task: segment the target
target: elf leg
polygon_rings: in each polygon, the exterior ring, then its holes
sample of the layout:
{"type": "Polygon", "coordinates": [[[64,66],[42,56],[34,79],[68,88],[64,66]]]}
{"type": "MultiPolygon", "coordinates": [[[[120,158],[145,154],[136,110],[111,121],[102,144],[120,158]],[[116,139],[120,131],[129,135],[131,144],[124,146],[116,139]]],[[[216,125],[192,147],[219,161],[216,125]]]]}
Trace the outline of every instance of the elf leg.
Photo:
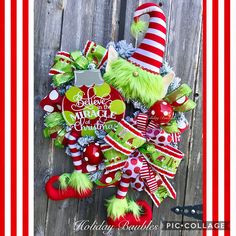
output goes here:
{"type": "Polygon", "coordinates": [[[118,187],[118,190],[115,196],[114,196],[110,199],[107,202],[107,216],[110,218],[114,219],[114,220],[121,217],[125,217],[124,216],[129,209],[128,202],[126,197],[128,190],[130,181],[130,177],[128,175],[124,174],[123,174],[121,178],[120,183],[118,187]]]}
{"type": "Polygon", "coordinates": [[[80,152],[78,148],[77,147],[77,141],[79,137],[79,136],[76,131],[72,131],[69,137],[68,145],[71,153],[71,157],[73,162],[74,168],[75,166],[75,171],[72,173],[70,181],[70,186],[71,186],[77,190],[78,192],[79,193],[83,195],[85,194],[86,195],[92,192],[92,183],[88,177],[88,175],[84,173],[82,173],[82,157],[80,152]]]}
{"type": "Polygon", "coordinates": [[[140,158],[136,157],[130,157],[126,163],[123,169],[123,174],[120,181],[116,195],[111,198],[108,202],[107,206],[108,224],[112,225],[115,227],[121,227],[126,221],[130,225],[134,225],[147,224],[151,221],[152,217],[152,211],[150,207],[147,202],[143,201],[138,201],[136,202],[132,200],[127,200],[127,197],[126,197],[131,179],[132,178],[136,179],[140,172],[142,166],[142,162],[140,158]]]}
{"type": "Polygon", "coordinates": [[[82,159],[81,154],[77,147],[77,141],[78,137],[79,137],[77,133],[72,131],[68,139],[68,144],[71,154],[72,159],[75,169],[75,171],[71,174],[64,174],[61,176],[54,176],[50,178],[46,185],[46,191],[49,198],[53,200],[62,200],[68,198],[85,198],[90,196],[92,192],[92,183],[89,178],[87,174],[83,173],[82,172],[82,159]],[[59,182],[59,188],[54,187],[55,182],[59,182]]]}
{"type": "Polygon", "coordinates": [[[49,198],[52,200],[63,200],[69,198],[76,198],[80,199],[88,197],[91,195],[92,191],[88,191],[78,192],[78,190],[70,185],[71,175],[66,173],[60,176],[52,176],[47,182],[45,187],[48,198],[49,198]],[[57,187],[53,186],[57,183],[59,184],[59,187],[57,187]]]}

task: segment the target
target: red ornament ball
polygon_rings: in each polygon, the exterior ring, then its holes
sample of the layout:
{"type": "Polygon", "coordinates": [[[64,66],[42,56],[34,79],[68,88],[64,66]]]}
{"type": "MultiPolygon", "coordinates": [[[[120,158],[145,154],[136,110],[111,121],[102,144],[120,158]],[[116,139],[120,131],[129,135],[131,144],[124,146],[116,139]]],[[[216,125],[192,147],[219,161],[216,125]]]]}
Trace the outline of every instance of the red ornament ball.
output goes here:
{"type": "Polygon", "coordinates": [[[173,117],[174,113],[174,111],[171,105],[165,101],[157,101],[154,105],[153,104],[149,110],[150,119],[151,119],[155,120],[157,124],[159,124],[163,125],[168,123],[173,117]]]}
{"type": "Polygon", "coordinates": [[[84,150],[83,156],[84,160],[90,164],[91,165],[97,165],[101,163],[103,159],[103,155],[99,144],[95,143],[92,143],[88,145],[84,150]]]}

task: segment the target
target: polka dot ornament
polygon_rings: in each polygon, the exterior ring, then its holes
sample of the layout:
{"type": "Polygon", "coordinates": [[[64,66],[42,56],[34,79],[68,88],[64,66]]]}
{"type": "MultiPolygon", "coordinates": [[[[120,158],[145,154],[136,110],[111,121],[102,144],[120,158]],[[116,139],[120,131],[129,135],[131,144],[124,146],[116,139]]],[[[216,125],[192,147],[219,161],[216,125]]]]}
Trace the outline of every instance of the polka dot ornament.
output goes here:
{"type": "Polygon", "coordinates": [[[174,111],[171,105],[165,101],[158,101],[152,105],[149,110],[149,113],[150,119],[155,120],[156,123],[159,124],[163,125],[168,123],[173,117],[174,113],[174,111]]]}
{"type": "Polygon", "coordinates": [[[155,144],[160,145],[165,145],[165,146],[170,144],[171,141],[172,143],[172,136],[173,135],[169,134],[162,129],[160,128],[156,128],[154,129],[147,129],[147,131],[146,133],[148,141],[155,144]]]}

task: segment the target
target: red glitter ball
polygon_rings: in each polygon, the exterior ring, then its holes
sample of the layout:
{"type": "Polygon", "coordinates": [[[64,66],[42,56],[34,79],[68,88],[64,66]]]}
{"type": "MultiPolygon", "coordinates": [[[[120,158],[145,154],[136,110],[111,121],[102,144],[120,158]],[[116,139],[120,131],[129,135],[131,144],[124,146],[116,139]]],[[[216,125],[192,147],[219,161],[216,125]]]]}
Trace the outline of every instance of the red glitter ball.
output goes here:
{"type": "Polygon", "coordinates": [[[166,124],[173,118],[174,112],[174,111],[171,105],[165,101],[157,101],[149,110],[150,119],[154,119],[157,124],[166,124]]]}
{"type": "Polygon", "coordinates": [[[84,158],[87,157],[88,161],[89,164],[92,165],[97,165],[101,163],[103,158],[103,154],[102,154],[100,146],[95,144],[96,143],[92,143],[88,145],[85,150],[83,156],[84,158]]]}

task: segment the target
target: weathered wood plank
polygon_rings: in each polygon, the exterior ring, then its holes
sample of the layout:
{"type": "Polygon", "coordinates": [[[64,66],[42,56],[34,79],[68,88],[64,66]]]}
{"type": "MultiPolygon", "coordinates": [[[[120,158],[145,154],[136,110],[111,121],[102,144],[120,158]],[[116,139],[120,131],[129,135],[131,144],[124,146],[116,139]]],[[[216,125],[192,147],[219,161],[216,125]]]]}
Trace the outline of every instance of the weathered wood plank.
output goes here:
{"type": "Polygon", "coordinates": [[[62,49],[70,51],[77,49],[83,49],[84,46],[87,40],[92,40],[97,43],[105,46],[109,41],[116,40],[118,36],[118,32],[120,8],[120,0],[114,0],[90,1],[82,0],[80,1],[72,0],[67,2],[67,6],[65,10],[64,16],[62,36],[62,49]]]}
{"type": "MultiPolygon", "coordinates": [[[[199,53],[199,57],[198,68],[196,72],[196,81],[194,91],[194,95],[195,101],[199,104],[194,111],[192,125],[193,126],[190,143],[190,148],[191,158],[189,158],[187,177],[186,191],[184,205],[191,205],[202,204],[202,132],[199,132],[199,130],[202,130],[202,93],[201,94],[202,88],[202,52],[201,54],[202,48],[200,43],[199,53]]],[[[195,236],[202,235],[201,231],[191,231],[191,235],[195,236]]],[[[196,219],[191,218],[184,216],[182,221],[196,221],[196,219]]],[[[183,235],[188,235],[186,231],[183,231],[183,235]]]]}
{"type": "Polygon", "coordinates": [[[35,140],[34,144],[35,148],[35,160],[34,164],[35,168],[35,206],[34,204],[35,212],[35,235],[40,236],[45,235],[46,228],[48,199],[47,199],[44,188],[47,178],[52,174],[54,149],[51,142],[45,139],[42,134],[43,126],[43,112],[39,106],[39,102],[49,90],[50,80],[49,82],[48,71],[53,59],[55,52],[59,49],[61,32],[62,10],[57,7],[58,2],[54,0],[50,1],[35,1],[34,15],[35,23],[34,33],[35,35],[35,97],[35,140]]]}

